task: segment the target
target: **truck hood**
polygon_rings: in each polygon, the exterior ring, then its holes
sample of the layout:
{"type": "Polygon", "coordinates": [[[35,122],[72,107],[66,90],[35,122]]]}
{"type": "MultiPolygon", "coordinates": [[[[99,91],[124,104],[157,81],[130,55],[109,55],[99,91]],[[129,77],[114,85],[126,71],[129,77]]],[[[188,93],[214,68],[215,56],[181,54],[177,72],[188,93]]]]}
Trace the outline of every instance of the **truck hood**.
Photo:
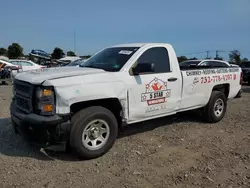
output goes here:
{"type": "Polygon", "coordinates": [[[19,73],[15,76],[15,79],[31,83],[32,84],[40,84],[46,80],[50,80],[55,79],[69,77],[83,75],[95,74],[100,73],[106,72],[104,70],[100,69],[89,68],[69,67],[57,67],[55,68],[48,68],[36,70],[27,71],[19,73]]]}

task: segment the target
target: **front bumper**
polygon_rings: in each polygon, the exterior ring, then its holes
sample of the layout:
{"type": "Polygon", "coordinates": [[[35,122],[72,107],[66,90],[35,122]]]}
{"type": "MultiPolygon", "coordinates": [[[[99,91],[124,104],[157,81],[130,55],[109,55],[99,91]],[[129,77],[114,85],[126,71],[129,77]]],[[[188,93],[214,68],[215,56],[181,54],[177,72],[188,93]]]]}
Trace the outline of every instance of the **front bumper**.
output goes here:
{"type": "Polygon", "coordinates": [[[44,148],[48,148],[52,146],[61,145],[66,145],[66,143],[68,139],[69,134],[70,126],[69,116],[60,116],[56,115],[52,116],[42,116],[35,114],[26,114],[21,111],[17,108],[16,107],[14,102],[12,102],[10,107],[12,126],[14,132],[20,135],[26,140],[33,145],[35,145],[44,148]]]}

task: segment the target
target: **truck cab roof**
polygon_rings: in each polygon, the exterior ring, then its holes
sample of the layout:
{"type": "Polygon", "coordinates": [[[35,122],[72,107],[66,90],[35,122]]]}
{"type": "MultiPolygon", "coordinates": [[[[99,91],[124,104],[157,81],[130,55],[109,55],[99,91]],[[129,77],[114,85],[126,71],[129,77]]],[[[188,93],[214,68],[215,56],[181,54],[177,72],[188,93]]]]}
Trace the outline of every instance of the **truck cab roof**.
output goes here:
{"type": "Polygon", "coordinates": [[[160,45],[165,45],[166,46],[167,45],[172,46],[170,44],[166,43],[126,43],[124,44],[120,44],[112,46],[110,47],[142,47],[148,45],[153,45],[151,46],[160,45]]]}

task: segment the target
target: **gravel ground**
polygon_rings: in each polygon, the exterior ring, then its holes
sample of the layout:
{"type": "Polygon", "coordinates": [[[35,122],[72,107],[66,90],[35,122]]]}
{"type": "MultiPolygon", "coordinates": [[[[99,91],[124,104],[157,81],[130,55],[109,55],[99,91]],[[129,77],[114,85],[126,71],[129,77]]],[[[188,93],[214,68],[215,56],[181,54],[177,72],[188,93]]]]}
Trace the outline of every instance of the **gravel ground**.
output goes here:
{"type": "Polygon", "coordinates": [[[9,119],[9,106],[11,98],[11,86],[0,86],[0,187],[84,187],[97,188],[102,187],[113,188],[125,187],[129,188],[138,187],[146,188],[157,187],[161,187],[165,188],[170,187],[233,187],[250,187],[250,87],[244,87],[243,97],[229,102],[228,110],[225,118],[220,122],[216,124],[207,124],[201,121],[197,114],[193,113],[185,113],[173,116],[129,126],[125,132],[121,134],[111,151],[102,157],[94,160],[84,161],[80,161],[71,154],[61,153],[45,153],[29,146],[19,137],[13,135],[9,119]]]}

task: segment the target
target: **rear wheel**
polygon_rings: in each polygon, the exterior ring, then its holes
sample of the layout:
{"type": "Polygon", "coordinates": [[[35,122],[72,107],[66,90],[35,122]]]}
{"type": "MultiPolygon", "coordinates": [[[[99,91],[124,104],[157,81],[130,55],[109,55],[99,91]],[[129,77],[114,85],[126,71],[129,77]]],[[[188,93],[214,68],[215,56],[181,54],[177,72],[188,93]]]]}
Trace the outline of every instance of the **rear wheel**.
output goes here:
{"type": "Polygon", "coordinates": [[[70,136],[70,144],[73,149],[75,149],[80,156],[85,159],[91,159],[99,157],[108,152],[113,145],[117,137],[118,133],[118,124],[116,119],[112,112],[105,108],[96,106],[98,107],[90,107],[82,110],[78,112],[73,116],[72,121],[72,126],[70,136]]]}
{"type": "Polygon", "coordinates": [[[204,110],[204,116],[207,121],[211,123],[215,123],[220,121],[224,116],[226,112],[227,106],[227,99],[224,93],[220,91],[213,91],[211,95],[210,99],[204,110]]]}
{"type": "Polygon", "coordinates": [[[250,86],[250,76],[248,79],[248,86],[250,86]]]}

